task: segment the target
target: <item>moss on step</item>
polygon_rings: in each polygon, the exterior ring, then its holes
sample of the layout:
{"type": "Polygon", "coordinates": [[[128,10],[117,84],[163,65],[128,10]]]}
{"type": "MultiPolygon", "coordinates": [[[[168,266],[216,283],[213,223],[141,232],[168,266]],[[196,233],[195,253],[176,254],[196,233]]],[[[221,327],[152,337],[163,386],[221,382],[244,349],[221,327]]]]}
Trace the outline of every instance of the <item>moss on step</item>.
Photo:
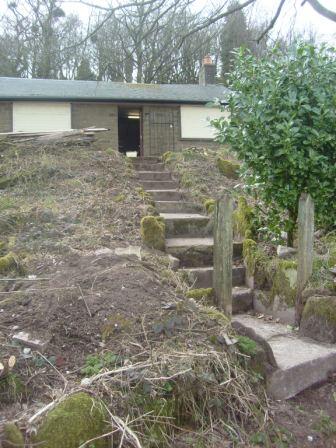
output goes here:
{"type": "Polygon", "coordinates": [[[245,197],[241,195],[238,199],[238,204],[237,208],[233,213],[233,218],[234,234],[242,239],[246,234],[249,235],[253,234],[252,229],[253,225],[252,221],[254,216],[253,207],[249,206],[245,197]]]}
{"type": "MultiPolygon", "coordinates": [[[[70,396],[63,401],[47,414],[39,428],[35,437],[33,437],[33,442],[44,448],[78,448],[79,445],[92,438],[97,437],[107,432],[107,414],[103,406],[103,404],[86,393],[81,392],[70,396]]],[[[109,445],[107,439],[99,439],[94,442],[94,448],[107,448],[109,445]]]]}
{"type": "Polygon", "coordinates": [[[197,289],[191,289],[185,293],[187,298],[192,298],[196,300],[206,299],[210,299],[213,298],[214,292],[213,288],[201,288],[197,289]]]}
{"type": "Polygon", "coordinates": [[[209,214],[213,213],[215,208],[216,202],[214,199],[206,199],[203,203],[203,205],[207,213],[209,214]]]}
{"type": "Polygon", "coordinates": [[[228,178],[233,179],[238,179],[239,177],[239,171],[240,167],[239,163],[233,161],[220,158],[218,158],[217,161],[217,166],[221,174],[222,174],[228,178]]]}
{"type": "Polygon", "coordinates": [[[151,248],[164,251],[165,247],[165,223],[163,217],[153,216],[145,216],[141,221],[141,235],[143,243],[147,246],[151,248]]]}
{"type": "Polygon", "coordinates": [[[304,309],[303,314],[304,317],[308,317],[313,315],[316,316],[320,316],[328,322],[334,324],[336,327],[336,296],[330,296],[322,297],[316,296],[318,297],[311,297],[307,302],[304,309]]]}
{"type": "Polygon", "coordinates": [[[245,239],[243,242],[243,257],[246,265],[247,273],[249,276],[253,276],[255,271],[257,256],[257,244],[254,240],[250,239],[245,239]]]}
{"type": "Polygon", "coordinates": [[[23,435],[17,426],[13,423],[8,423],[4,425],[3,430],[2,441],[1,439],[0,446],[3,448],[14,448],[12,447],[23,448],[24,446],[24,439],[23,435]]]}
{"type": "Polygon", "coordinates": [[[311,296],[306,303],[303,312],[300,329],[300,333],[305,336],[308,336],[323,342],[336,343],[336,296],[311,296]]]}

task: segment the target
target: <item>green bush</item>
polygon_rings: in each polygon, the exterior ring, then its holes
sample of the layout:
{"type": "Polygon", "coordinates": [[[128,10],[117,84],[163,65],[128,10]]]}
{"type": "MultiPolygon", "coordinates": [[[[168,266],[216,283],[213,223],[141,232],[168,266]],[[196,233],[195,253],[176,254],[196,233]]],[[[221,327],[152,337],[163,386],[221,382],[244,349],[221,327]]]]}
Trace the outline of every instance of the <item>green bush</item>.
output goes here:
{"type": "Polygon", "coordinates": [[[299,196],[304,192],[310,193],[315,203],[317,223],[327,228],[335,227],[336,217],[336,138],[336,85],[335,81],[336,65],[335,50],[304,43],[300,43],[285,53],[276,48],[261,58],[257,58],[247,51],[242,49],[236,54],[235,69],[229,77],[229,86],[232,92],[228,102],[230,120],[222,118],[213,121],[218,131],[218,140],[222,143],[228,143],[242,162],[245,180],[273,211],[277,212],[279,216],[285,213],[284,228],[289,234],[288,243],[292,244],[297,217],[299,196]]]}

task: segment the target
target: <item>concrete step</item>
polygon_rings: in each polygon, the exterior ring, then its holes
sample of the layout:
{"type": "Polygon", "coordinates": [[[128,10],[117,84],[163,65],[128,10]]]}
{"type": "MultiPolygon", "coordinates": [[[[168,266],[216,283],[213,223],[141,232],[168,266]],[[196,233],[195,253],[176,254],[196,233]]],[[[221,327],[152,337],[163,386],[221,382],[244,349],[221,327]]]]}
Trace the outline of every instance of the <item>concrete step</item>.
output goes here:
{"type": "MultiPolygon", "coordinates": [[[[187,278],[189,283],[193,285],[194,288],[209,288],[213,287],[213,267],[202,267],[184,268],[179,271],[187,278]]],[[[232,286],[243,286],[245,283],[245,273],[246,271],[245,266],[241,265],[242,266],[234,266],[232,270],[232,286]]]]}
{"type": "Polygon", "coordinates": [[[330,374],[336,372],[336,345],[321,343],[308,338],[300,337],[297,333],[292,331],[287,325],[270,321],[265,321],[249,315],[237,315],[232,320],[232,325],[239,333],[249,337],[262,345],[266,351],[269,363],[273,366],[273,370],[268,373],[267,378],[267,388],[268,392],[274,399],[281,400],[290,398],[307,388],[326,380],[330,374]]]}
{"type": "Polygon", "coordinates": [[[157,171],[164,171],[165,167],[163,163],[158,163],[160,162],[155,163],[141,162],[136,162],[138,163],[134,163],[134,169],[137,171],[152,171],[150,172],[157,171]]]}
{"type": "Polygon", "coordinates": [[[138,171],[137,173],[140,180],[143,181],[168,181],[172,179],[171,173],[167,171],[138,171]]]}
{"type": "MultiPolygon", "coordinates": [[[[179,258],[182,267],[194,267],[211,266],[213,263],[213,237],[195,238],[188,237],[186,238],[166,238],[166,251],[175,257],[179,258]]],[[[239,259],[242,255],[242,242],[233,242],[233,259],[239,259]]]]}
{"type": "Polygon", "coordinates": [[[147,192],[151,194],[155,202],[156,201],[177,201],[182,200],[183,196],[183,193],[177,189],[162,189],[158,190],[155,189],[147,190],[147,192]]]}
{"type": "Polygon", "coordinates": [[[169,190],[178,189],[179,186],[177,182],[173,181],[164,180],[162,181],[141,181],[142,187],[146,190],[165,190],[163,189],[169,190]]]}
{"type": "Polygon", "coordinates": [[[159,213],[165,219],[166,231],[166,236],[181,236],[185,235],[196,236],[202,236],[209,235],[212,231],[210,222],[209,217],[204,215],[193,213],[159,213]]]}
{"type": "Polygon", "coordinates": [[[177,201],[156,201],[156,207],[159,212],[164,213],[179,213],[183,212],[188,213],[193,213],[202,212],[202,207],[199,205],[191,202],[177,201]]]}

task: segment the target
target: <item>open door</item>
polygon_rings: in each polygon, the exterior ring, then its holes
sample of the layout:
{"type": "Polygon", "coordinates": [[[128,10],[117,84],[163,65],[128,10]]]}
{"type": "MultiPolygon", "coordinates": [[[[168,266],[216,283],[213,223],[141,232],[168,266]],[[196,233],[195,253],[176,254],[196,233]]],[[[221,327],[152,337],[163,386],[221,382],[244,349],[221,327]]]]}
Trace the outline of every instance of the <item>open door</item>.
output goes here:
{"type": "Polygon", "coordinates": [[[124,106],[120,106],[118,110],[118,141],[119,151],[127,156],[132,157],[137,157],[141,156],[142,152],[142,110],[139,108],[132,108],[124,106]]]}

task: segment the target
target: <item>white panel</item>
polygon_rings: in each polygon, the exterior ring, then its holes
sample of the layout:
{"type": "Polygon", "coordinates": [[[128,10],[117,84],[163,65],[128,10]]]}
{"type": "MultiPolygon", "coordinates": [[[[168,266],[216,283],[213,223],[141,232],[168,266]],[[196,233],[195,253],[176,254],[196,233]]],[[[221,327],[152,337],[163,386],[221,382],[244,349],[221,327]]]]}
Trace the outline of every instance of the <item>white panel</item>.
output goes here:
{"type": "Polygon", "coordinates": [[[227,116],[227,112],[223,112],[218,108],[212,108],[204,106],[181,106],[181,138],[192,139],[212,139],[216,136],[216,131],[210,124],[210,120],[223,116],[227,116]]]}
{"type": "Polygon", "coordinates": [[[71,130],[71,107],[70,103],[46,102],[13,102],[13,130],[16,132],[29,132],[52,131],[71,130]]]}

